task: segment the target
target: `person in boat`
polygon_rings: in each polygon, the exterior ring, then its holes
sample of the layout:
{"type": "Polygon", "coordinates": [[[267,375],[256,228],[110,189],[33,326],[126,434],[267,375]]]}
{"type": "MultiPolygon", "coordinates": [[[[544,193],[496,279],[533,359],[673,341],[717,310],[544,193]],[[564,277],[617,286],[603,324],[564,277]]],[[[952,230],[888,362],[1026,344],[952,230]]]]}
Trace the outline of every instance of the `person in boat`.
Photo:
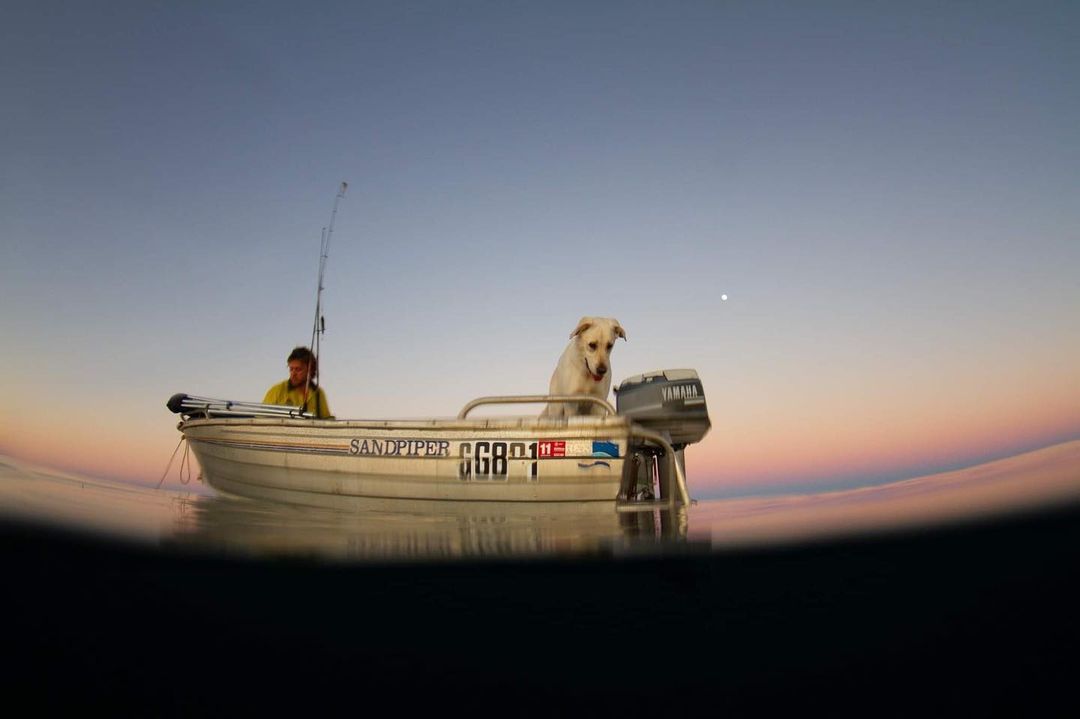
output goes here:
{"type": "Polygon", "coordinates": [[[289,375],[288,379],[273,386],[268,390],[263,400],[264,404],[284,405],[299,407],[319,418],[332,418],[325,391],[316,384],[317,370],[317,361],[309,348],[301,346],[293,349],[287,360],[289,375]]]}

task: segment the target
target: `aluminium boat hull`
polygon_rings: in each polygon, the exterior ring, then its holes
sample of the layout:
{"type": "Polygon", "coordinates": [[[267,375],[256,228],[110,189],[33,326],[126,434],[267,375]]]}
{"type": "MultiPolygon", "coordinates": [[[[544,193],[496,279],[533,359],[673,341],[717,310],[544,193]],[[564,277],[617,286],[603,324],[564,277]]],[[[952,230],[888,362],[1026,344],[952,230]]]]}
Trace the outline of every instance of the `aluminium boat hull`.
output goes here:
{"type": "Polygon", "coordinates": [[[235,494],[261,496],[272,490],[336,496],[467,501],[551,502],[614,501],[619,495],[633,424],[620,416],[584,416],[565,419],[545,418],[374,421],[271,418],[188,418],[178,424],[201,465],[204,480],[212,487],[235,494]]]}

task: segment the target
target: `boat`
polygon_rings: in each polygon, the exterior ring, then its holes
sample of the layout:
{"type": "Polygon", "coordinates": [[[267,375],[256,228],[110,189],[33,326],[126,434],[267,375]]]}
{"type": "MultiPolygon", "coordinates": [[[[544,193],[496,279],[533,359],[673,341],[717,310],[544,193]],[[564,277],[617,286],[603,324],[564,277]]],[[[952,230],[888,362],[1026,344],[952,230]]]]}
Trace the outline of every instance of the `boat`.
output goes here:
{"type": "Polygon", "coordinates": [[[288,497],[291,502],[336,497],[517,503],[588,502],[614,503],[620,508],[690,505],[691,501],[686,483],[684,449],[703,438],[711,426],[701,380],[693,369],[655,371],[629,378],[616,387],[616,407],[601,398],[582,396],[518,395],[481,397],[466,404],[455,418],[406,420],[316,419],[301,408],[173,394],[167,408],[181,416],[178,428],[198,460],[206,483],[224,492],[260,498],[288,497]],[[469,417],[479,406],[553,403],[592,403],[597,413],[565,417],[531,416],[469,417]]]}
{"type": "MultiPolygon", "coordinates": [[[[502,503],[615,502],[620,506],[685,506],[691,503],[686,484],[683,449],[701,440],[710,427],[701,380],[695,370],[663,370],[630,377],[616,388],[616,408],[600,397],[528,395],[482,397],[467,403],[455,418],[412,420],[344,420],[315,418],[301,408],[175,394],[166,405],[183,418],[177,426],[201,465],[203,479],[213,487],[234,494],[320,505],[331,499],[437,500],[502,503]],[[470,412],[487,404],[573,403],[594,411],[567,417],[529,416],[470,419],[470,412]]],[[[312,337],[313,365],[318,366],[319,340],[326,327],[321,304],[325,269],[339,203],[348,188],[343,181],[335,198],[329,224],[322,234],[312,337]]]]}

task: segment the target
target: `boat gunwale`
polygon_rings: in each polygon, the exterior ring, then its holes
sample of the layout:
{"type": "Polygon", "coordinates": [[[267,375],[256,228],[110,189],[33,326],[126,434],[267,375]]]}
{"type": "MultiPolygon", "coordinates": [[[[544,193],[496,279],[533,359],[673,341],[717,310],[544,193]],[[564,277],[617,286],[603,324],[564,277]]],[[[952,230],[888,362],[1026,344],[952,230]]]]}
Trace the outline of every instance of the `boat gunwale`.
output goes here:
{"type": "Polygon", "coordinates": [[[542,431],[546,433],[583,432],[621,430],[632,432],[633,424],[630,418],[617,415],[562,418],[530,417],[467,419],[445,418],[394,420],[333,419],[276,418],[262,417],[203,417],[182,419],[177,426],[179,430],[220,426],[238,428],[244,427],[289,428],[324,430],[357,430],[462,431],[501,430],[542,431]]]}

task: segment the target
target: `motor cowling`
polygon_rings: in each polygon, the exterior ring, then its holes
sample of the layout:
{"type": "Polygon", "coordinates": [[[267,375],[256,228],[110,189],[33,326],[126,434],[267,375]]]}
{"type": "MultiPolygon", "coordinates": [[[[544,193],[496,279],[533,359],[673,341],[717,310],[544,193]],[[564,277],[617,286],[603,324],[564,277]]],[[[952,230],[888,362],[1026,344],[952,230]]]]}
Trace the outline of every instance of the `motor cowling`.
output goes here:
{"type": "Polygon", "coordinates": [[[699,442],[711,428],[702,382],[694,369],[670,369],[656,371],[630,377],[615,388],[617,413],[638,424],[667,438],[674,449],[679,450],[689,444],[699,442]]]}

